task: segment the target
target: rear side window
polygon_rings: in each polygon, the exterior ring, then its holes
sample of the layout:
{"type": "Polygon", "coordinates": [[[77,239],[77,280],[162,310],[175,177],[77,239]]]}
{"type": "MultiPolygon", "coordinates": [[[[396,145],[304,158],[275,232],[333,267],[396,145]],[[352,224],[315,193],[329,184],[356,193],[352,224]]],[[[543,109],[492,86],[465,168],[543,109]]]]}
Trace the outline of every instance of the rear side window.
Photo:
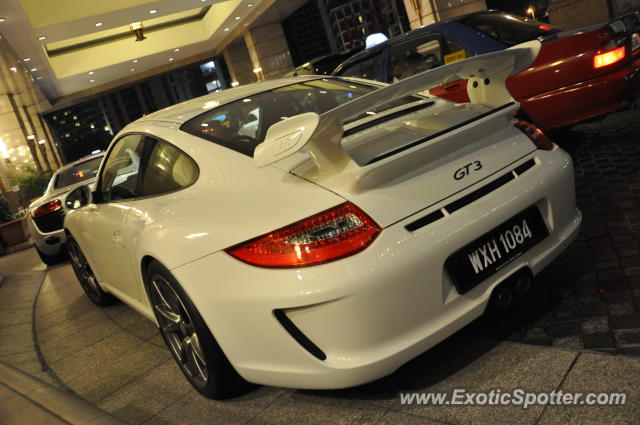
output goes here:
{"type": "Polygon", "coordinates": [[[390,61],[388,82],[397,82],[406,78],[442,65],[443,61],[443,53],[441,43],[441,35],[434,33],[426,36],[415,38],[395,45],[391,47],[390,61]]]}
{"type": "Polygon", "coordinates": [[[378,80],[380,63],[383,50],[378,50],[377,52],[369,56],[354,63],[349,64],[338,71],[337,75],[348,77],[363,78],[363,79],[378,80]]]}
{"type": "Polygon", "coordinates": [[[157,195],[174,191],[191,185],[197,180],[199,173],[198,167],[194,160],[172,144],[164,141],[149,138],[149,142],[153,140],[153,147],[150,154],[145,168],[140,195],[145,196],[157,195]]]}
{"type": "Polygon", "coordinates": [[[490,14],[481,14],[473,15],[464,19],[459,22],[487,35],[509,46],[511,46],[533,40],[539,37],[554,34],[559,30],[542,22],[526,20],[516,16],[499,13],[492,13],[490,14]]]}

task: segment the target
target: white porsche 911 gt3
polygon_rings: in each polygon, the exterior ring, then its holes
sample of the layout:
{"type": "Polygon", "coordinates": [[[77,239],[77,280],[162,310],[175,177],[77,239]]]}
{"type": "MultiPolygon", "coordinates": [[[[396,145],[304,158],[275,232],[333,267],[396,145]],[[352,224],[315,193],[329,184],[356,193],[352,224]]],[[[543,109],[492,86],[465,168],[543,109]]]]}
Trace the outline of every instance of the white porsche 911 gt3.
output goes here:
{"type": "Polygon", "coordinates": [[[519,109],[503,83],[510,74],[526,68],[538,55],[538,41],[510,49],[453,63],[389,86],[365,80],[308,76],[257,83],[198,98],[151,114],[127,126],[115,137],[100,168],[95,192],[82,186],[66,199],[72,209],[65,221],[72,266],[91,301],[103,306],[118,298],[158,324],[160,331],[181,369],[197,390],[211,398],[230,395],[242,381],[287,387],[324,389],[354,386],[385,376],[481,315],[489,303],[507,304],[510,297],[525,293],[535,276],[567,247],[577,234],[582,217],[575,204],[572,159],[529,122],[513,118],[519,109]],[[458,104],[421,95],[427,88],[462,77],[468,79],[469,104],[458,104]]]}

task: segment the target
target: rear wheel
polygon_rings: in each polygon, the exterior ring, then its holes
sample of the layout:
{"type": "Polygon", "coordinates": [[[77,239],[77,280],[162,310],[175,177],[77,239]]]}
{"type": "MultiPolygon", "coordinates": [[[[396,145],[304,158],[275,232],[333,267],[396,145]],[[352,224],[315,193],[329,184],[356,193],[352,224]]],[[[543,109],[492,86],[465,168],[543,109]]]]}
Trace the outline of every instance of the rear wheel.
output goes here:
{"type": "Polygon", "coordinates": [[[118,301],[114,296],[104,291],[101,287],[80,247],[76,241],[70,235],[67,242],[69,258],[74,271],[83,289],[92,302],[99,306],[108,306],[118,301]]]}
{"type": "Polygon", "coordinates": [[[247,383],[239,376],[226,357],[199,313],[188,296],[170,272],[157,262],[152,262],[148,268],[145,279],[153,311],[159,325],[160,332],[162,336],[183,373],[196,390],[210,398],[227,398],[238,394],[248,387],[247,383]]]}
{"type": "Polygon", "coordinates": [[[43,262],[47,265],[54,265],[59,263],[63,261],[66,257],[64,252],[62,251],[58,254],[54,255],[50,255],[43,252],[36,246],[35,247],[38,254],[38,255],[42,261],[43,262]]]}

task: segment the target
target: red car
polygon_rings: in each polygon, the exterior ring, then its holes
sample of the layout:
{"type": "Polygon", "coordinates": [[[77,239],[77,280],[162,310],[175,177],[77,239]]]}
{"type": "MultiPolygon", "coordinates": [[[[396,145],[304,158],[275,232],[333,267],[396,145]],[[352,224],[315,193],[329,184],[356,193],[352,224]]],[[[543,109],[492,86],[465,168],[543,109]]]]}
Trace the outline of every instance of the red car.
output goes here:
{"type": "MultiPolygon", "coordinates": [[[[392,82],[435,67],[474,55],[502,49],[537,38],[543,43],[539,55],[531,67],[508,78],[507,87],[536,124],[545,130],[559,130],[635,105],[636,97],[640,91],[639,77],[640,67],[640,13],[631,13],[608,23],[578,30],[562,32],[551,26],[495,11],[484,11],[437,23],[411,32],[356,55],[336,69],[334,74],[362,77],[392,82]]],[[[457,102],[468,102],[466,81],[460,80],[430,89],[431,94],[457,102]]]]}

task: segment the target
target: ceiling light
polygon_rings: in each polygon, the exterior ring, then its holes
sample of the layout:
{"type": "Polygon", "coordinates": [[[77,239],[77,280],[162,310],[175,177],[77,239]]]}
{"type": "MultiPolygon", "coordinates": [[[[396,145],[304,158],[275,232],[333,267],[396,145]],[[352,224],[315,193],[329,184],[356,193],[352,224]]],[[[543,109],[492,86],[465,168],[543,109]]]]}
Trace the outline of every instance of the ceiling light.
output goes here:
{"type": "Polygon", "coordinates": [[[88,72],[89,75],[92,75],[96,73],[93,71],[88,72]]]}
{"type": "Polygon", "coordinates": [[[248,7],[252,7],[253,5],[253,3],[251,3],[247,4],[248,7]]]}
{"type": "Polygon", "coordinates": [[[240,20],[240,16],[237,16],[233,19],[237,20],[240,20]]]}
{"type": "Polygon", "coordinates": [[[180,50],[180,48],[176,48],[175,50],[174,48],[174,52],[179,52],[180,50]]]}
{"type": "Polygon", "coordinates": [[[97,27],[99,27],[103,25],[103,22],[99,22],[94,25],[97,27]]]}
{"type": "Polygon", "coordinates": [[[23,59],[23,62],[28,62],[32,59],[30,58],[27,58],[23,59]]]}
{"type": "Polygon", "coordinates": [[[158,11],[155,9],[153,9],[148,12],[151,14],[156,14],[158,11]]]}
{"type": "Polygon", "coordinates": [[[88,82],[93,83],[95,82],[95,79],[92,79],[88,82]]]}
{"type": "Polygon", "coordinates": [[[42,41],[46,39],[46,36],[40,36],[36,38],[40,41],[42,41]]]}
{"type": "Polygon", "coordinates": [[[7,21],[6,20],[6,18],[2,17],[0,19],[0,23],[7,21]]]}
{"type": "Polygon", "coordinates": [[[134,59],[133,61],[132,59],[132,63],[138,63],[138,59],[134,59]]]}
{"type": "Polygon", "coordinates": [[[227,32],[231,29],[227,27],[227,28],[224,29],[225,32],[227,32]]]}
{"type": "Polygon", "coordinates": [[[239,86],[239,82],[237,81],[235,81],[230,84],[232,85],[230,86],[235,87],[239,86]]]}
{"type": "Polygon", "coordinates": [[[37,142],[42,145],[46,143],[46,140],[45,139],[41,139],[37,142]]]}
{"type": "Polygon", "coordinates": [[[16,67],[13,67],[9,68],[12,72],[17,72],[17,68],[16,67]]]}
{"type": "Polygon", "coordinates": [[[30,135],[29,136],[28,134],[27,139],[31,140],[35,140],[36,136],[32,134],[30,135]]]}
{"type": "Polygon", "coordinates": [[[35,72],[39,69],[35,68],[30,69],[31,72],[35,72]]]}
{"type": "Polygon", "coordinates": [[[41,80],[42,78],[42,76],[39,76],[35,79],[37,80],[41,80]]]}
{"type": "Polygon", "coordinates": [[[135,22],[130,24],[130,28],[132,32],[136,35],[136,40],[134,41],[142,41],[146,38],[143,33],[143,26],[142,22],[135,22]]]}
{"type": "Polygon", "coordinates": [[[172,61],[175,59],[172,57],[168,59],[170,60],[168,61],[172,61]]]}
{"type": "Polygon", "coordinates": [[[262,72],[262,68],[261,67],[257,67],[253,69],[254,74],[255,73],[259,73],[262,72]]]}
{"type": "Polygon", "coordinates": [[[131,68],[130,70],[131,72],[135,71],[135,68],[131,68]]]}

